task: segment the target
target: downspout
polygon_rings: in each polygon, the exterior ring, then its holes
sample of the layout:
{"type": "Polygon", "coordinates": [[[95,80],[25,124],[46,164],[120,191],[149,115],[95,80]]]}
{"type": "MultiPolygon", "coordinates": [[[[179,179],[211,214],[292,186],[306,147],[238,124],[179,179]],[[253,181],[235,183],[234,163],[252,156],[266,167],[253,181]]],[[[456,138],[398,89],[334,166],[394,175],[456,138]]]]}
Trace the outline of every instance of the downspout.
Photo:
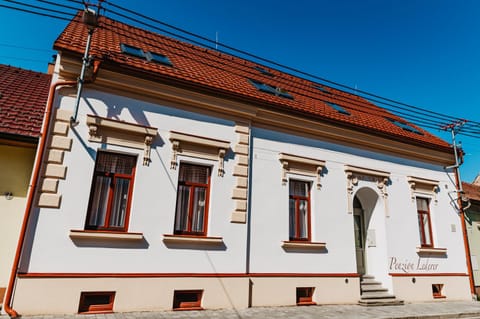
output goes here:
{"type": "MultiPolygon", "coordinates": [[[[247,204],[247,229],[246,252],[246,273],[247,277],[250,273],[251,243],[251,218],[252,194],[252,190],[253,152],[253,138],[252,125],[250,120],[249,125],[249,132],[248,169],[248,179],[247,185],[248,189],[247,204]]],[[[248,297],[248,308],[252,307],[252,301],[253,285],[252,278],[248,277],[249,282],[248,297]]]]}
{"type": "Polygon", "coordinates": [[[6,313],[12,318],[16,318],[20,315],[11,307],[14,287],[16,280],[17,273],[24,244],[29,221],[32,209],[33,201],[39,179],[42,161],[46,147],[47,136],[49,129],[51,118],[52,110],[56,89],[60,86],[74,86],[78,83],[75,81],[60,81],[51,85],[47,102],[42,129],[36,155],[35,164],[30,182],[26,207],[18,241],[9,281],[3,306],[6,313]]]}

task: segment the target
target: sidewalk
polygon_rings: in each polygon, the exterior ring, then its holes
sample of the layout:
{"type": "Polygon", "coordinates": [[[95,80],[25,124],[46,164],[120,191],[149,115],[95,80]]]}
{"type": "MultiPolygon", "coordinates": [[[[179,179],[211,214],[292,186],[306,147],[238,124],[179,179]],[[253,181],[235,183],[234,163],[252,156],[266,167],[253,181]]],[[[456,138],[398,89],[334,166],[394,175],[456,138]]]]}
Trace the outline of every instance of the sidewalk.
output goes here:
{"type": "MultiPolygon", "coordinates": [[[[465,319],[470,318],[480,319],[480,302],[446,302],[439,302],[408,304],[399,306],[364,307],[356,305],[338,305],[298,307],[293,306],[289,307],[257,307],[239,310],[215,310],[193,311],[175,311],[141,312],[86,315],[55,315],[33,316],[23,316],[23,318],[32,319],[142,319],[188,319],[192,318],[199,319],[328,319],[394,319],[415,319],[419,318],[440,319],[461,318],[465,319]]],[[[1,314],[0,319],[8,319],[9,317],[1,314]]]]}

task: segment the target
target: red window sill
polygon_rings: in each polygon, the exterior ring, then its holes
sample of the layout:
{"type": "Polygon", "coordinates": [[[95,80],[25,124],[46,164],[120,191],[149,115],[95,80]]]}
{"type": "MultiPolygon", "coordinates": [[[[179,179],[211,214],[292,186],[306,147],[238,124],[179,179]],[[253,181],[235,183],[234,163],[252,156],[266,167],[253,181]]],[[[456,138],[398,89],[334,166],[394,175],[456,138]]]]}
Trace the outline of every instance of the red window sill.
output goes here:
{"type": "Polygon", "coordinates": [[[204,310],[204,308],[200,307],[188,307],[183,308],[173,308],[173,311],[191,311],[200,310],[204,310]]]}
{"type": "Polygon", "coordinates": [[[416,251],[418,254],[429,254],[442,255],[446,255],[447,253],[447,248],[443,248],[427,247],[418,247],[417,246],[416,251]]]}
{"type": "Polygon", "coordinates": [[[299,302],[298,301],[297,306],[307,306],[316,305],[317,303],[312,301],[310,302],[299,302]]]}
{"type": "Polygon", "coordinates": [[[322,242],[299,241],[283,241],[282,247],[285,249],[298,249],[319,250],[325,250],[326,248],[326,243],[322,242]]]}
{"type": "Polygon", "coordinates": [[[183,244],[181,243],[190,244],[194,244],[211,245],[215,246],[216,245],[222,245],[224,244],[223,239],[222,237],[202,236],[184,235],[180,235],[164,234],[163,237],[163,241],[166,243],[183,244]]]}
{"type": "Polygon", "coordinates": [[[139,241],[144,240],[143,233],[122,232],[116,231],[108,231],[86,230],[70,230],[69,235],[71,239],[76,239],[80,240],[83,239],[118,240],[139,241]]]}

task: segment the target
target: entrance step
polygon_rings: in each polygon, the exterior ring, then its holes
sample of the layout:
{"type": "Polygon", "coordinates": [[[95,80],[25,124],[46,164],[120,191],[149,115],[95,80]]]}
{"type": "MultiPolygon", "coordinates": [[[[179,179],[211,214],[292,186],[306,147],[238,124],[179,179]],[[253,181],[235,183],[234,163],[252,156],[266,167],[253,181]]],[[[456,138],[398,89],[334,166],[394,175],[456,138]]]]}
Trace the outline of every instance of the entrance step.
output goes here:
{"type": "Polygon", "coordinates": [[[358,303],[363,306],[379,306],[398,305],[402,305],[404,304],[403,300],[398,299],[393,295],[388,293],[388,289],[383,287],[381,282],[375,280],[374,276],[370,275],[363,275],[360,282],[361,288],[361,294],[360,299],[358,303]]]}

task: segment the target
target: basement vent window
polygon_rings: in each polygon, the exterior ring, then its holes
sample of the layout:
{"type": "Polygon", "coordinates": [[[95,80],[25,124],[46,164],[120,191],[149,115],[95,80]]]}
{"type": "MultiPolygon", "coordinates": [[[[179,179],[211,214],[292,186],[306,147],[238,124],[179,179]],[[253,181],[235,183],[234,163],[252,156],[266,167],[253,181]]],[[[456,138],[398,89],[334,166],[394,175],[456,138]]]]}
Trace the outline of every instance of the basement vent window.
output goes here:
{"type": "Polygon", "coordinates": [[[297,305],[301,306],[310,305],[314,305],[316,304],[313,300],[314,287],[297,287],[296,290],[296,301],[297,305]]]}
{"type": "Polygon", "coordinates": [[[169,66],[173,66],[171,62],[167,56],[157,53],[152,52],[148,51],[150,52],[146,52],[145,57],[146,55],[147,60],[150,61],[156,62],[161,64],[169,66]]]}
{"type": "Polygon", "coordinates": [[[136,57],[145,58],[145,54],[143,50],[136,47],[122,43],[120,44],[121,50],[121,52],[126,54],[131,55],[136,57]]]}
{"type": "Polygon", "coordinates": [[[406,123],[400,122],[400,121],[389,118],[387,118],[387,120],[406,131],[414,133],[419,135],[423,135],[424,134],[417,129],[406,123]]]}
{"type": "Polygon", "coordinates": [[[325,94],[332,94],[331,92],[324,87],[322,86],[317,85],[313,85],[314,88],[320,91],[325,94]]]}
{"type": "Polygon", "coordinates": [[[438,298],[446,298],[443,294],[443,289],[444,285],[442,284],[432,284],[432,290],[433,298],[437,299],[438,298]]]}
{"type": "Polygon", "coordinates": [[[338,112],[342,114],[349,115],[350,115],[350,113],[342,107],[339,105],[335,103],[328,102],[324,102],[338,112]]]}
{"type": "Polygon", "coordinates": [[[264,75],[272,77],[274,77],[274,74],[263,68],[258,66],[255,66],[254,69],[258,71],[264,75]]]}
{"type": "Polygon", "coordinates": [[[113,312],[113,305],[115,294],[115,292],[81,292],[78,313],[108,313],[113,312]]]}
{"type": "Polygon", "coordinates": [[[249,79],[250,83],[253,85],[260,91],[278,96],[286,98],[291,99],[293,100],[293,96],[290,94],[285,90],[281,88],[269,85],[255,80],[249,79]]]}
{"type": "Polygon", "coordinates": [[[203,293],[203,290],[174,290],[173,310],[204,310],[201,306],[201,301],[203,293]]]}

